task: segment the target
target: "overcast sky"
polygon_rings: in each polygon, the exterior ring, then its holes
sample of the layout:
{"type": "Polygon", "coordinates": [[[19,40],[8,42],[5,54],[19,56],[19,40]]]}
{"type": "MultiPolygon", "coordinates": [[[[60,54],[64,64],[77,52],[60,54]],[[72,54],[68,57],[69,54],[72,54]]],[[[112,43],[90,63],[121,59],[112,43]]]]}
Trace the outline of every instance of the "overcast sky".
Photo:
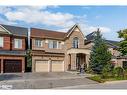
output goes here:
{"type": "Polygon", "coordinates": [[[78,23],[84,35],[86,35],[94,31],[98,28],[100,28],[103,34],[104,38],[111,40],[119,40],[117,36],[118,36],[117,33],[118,30],[127,28],[127,6],[10,6],[1,6],[0,9],[0,23],[5,24],[20,26],[31,27],[41,28],[54,30],[66,32],[70,28],[76,23],[78,23]]]}

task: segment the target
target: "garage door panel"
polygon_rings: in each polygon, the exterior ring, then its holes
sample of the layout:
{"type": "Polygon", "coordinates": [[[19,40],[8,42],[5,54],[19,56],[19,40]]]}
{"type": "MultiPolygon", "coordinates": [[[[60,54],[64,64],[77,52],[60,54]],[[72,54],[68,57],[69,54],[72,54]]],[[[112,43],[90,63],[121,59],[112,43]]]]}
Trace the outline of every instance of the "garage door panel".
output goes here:
{"type": "Polygon", "coordinates": [[[4,72],[6,73],[17,72],[21,72],[22,70],[22,61],[20,60],[4,60],[4,72]]]}
{"type": "Polygon", "coordinates": [[[36,61],[36,67],[35,65],[36,72],[48,72],[49,70],[49,68],[48,61],[44,60],[45,61],[36,61]]]}
{"type": "Polygon", "coordinates": [[[52,65],[51,68],[52,72],[63,72],[64,70],[64,65],[63,61],[52,61],[52,65]]]}

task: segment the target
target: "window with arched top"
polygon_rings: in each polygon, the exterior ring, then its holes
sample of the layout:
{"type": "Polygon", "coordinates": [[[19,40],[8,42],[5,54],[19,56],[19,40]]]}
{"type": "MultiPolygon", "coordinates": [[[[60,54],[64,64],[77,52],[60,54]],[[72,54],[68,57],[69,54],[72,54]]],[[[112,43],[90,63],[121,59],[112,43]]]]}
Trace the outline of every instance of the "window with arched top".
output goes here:
{"type": "Polygon", "coordinates": [[[76,37],[74,38],[73,39],[73,48],[78,48],[79,46],[78,47],[79,43],[79,39],[76,37]]]}

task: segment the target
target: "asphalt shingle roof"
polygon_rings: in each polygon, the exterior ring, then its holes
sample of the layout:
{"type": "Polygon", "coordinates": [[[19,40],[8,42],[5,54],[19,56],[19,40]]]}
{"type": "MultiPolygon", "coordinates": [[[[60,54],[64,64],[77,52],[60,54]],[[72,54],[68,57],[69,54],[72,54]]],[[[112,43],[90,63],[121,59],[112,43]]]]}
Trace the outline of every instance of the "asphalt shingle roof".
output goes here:
{"type": "Polygon", "coordinates": [[[28,33],[28,28],[21,27],[8,25],[0,24],[1,25],[12,34],[18,36],[23,36],[27,37],[28,33]]]}
{"type": "MultiPolygon", "coordinates": [[[[113,48],[117,48],[119,47],[115,45],[118,43],[117,41],[107,40],[104,39],[104,40],[107,44],[109,46],[113,48]]],[[[91,32],[93,33],[88,34],[86,37],[87,41],[86,39],[85,44],[92,42],[94,38],[95,32],[91,32]]]]}
{"type": "Polygon", "coordinates": [[[31,28],[31,37],[36,37],[45,38],[49,38],[60,39],[64,39],[66,35],[66,33],[62,32],[53,31],[51,30],[39,29],[35,28],[31,28]]]}

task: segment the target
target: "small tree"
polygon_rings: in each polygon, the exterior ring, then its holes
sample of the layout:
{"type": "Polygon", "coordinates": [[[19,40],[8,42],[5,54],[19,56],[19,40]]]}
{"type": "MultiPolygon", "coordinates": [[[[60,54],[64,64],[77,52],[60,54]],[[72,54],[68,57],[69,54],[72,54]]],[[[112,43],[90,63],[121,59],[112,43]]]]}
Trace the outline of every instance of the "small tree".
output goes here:
{"type": "Polygon", "coordinates": [[[113,73],[114,75],[113,70],[114,69],[112,64],[111,63],[107,63],[109,64],[105,65],[105,67],[103,68],[101,77],[104,78],[108,78],[113,77],[113,73]]]}
{"type": "Polygon", "coordinates": [[[32,66],[32,61],[31,50],[29,49],[28,48],[26,56],[27,60],[27,68],[31,68],[32,66]]]}
{"type": "Polygon", "coordinates": [[[118,67],[114,68],[114,77],[121,78],[125,77],[124,76],[124,69],[121,67],[118,67]]]}
{"type": "Polygon", "coordinates": [[[100,33],[99,29],[95,32],[94,39],[94,43],[93,41],[94,44],[92,48],[92,50],[90,54],[90,67],[94,73],[101,73],[103,69],[105,66],[106,65],[110,62],[111,58],[111,54],[108,50],[108,48],[103,39],[102,40],[102,35],[100,33]]]}
{"type": "Polygon", "coordinates": [[[122,31],[121,30],[118,32],[119,38],[121,38],[124,40],[120,41],[119,46],[119,51],[120,51],[122,55],[127,55],[127,29],[126,29],[122,31]]]}

